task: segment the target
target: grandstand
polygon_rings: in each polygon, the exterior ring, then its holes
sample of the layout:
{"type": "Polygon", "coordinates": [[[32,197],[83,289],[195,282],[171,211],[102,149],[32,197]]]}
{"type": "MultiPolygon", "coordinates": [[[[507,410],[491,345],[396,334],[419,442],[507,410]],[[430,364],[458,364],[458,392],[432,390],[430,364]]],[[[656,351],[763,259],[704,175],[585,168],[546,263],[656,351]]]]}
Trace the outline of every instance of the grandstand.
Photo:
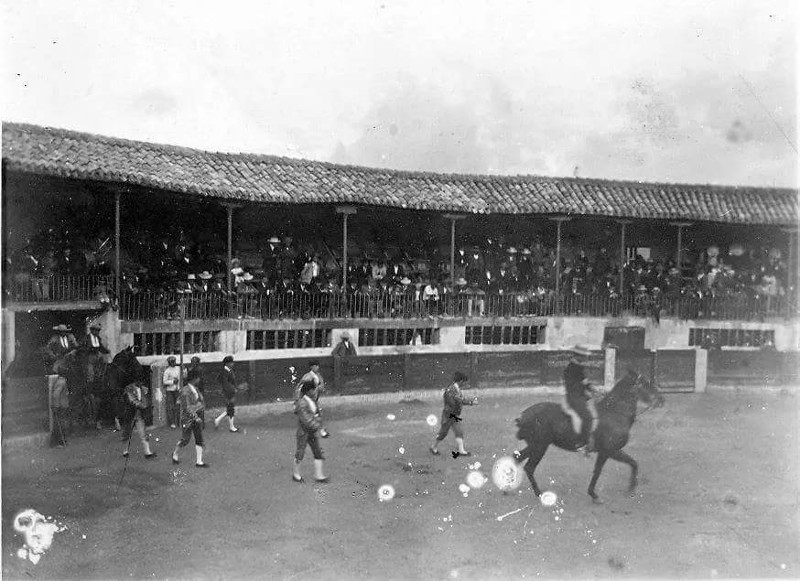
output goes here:
{"type": "Polygon", "coordinates": [[[692,361],[675,388],[696,388],[699,360],[711,381],[786,381],[793,376],[800,332],[796,308],[798,191],[793,189],[653,183],[532,176],[449,175],[358,167],[261,155],[216,153],[15,123],[3,123],[3,369],[15,362],[17,376],[44,375],[35,355],[56,323],[65,322],[81,333],[90,319],[103,321],[103,337],[112,352],[135,344],[141,361],[157,371],[171,353],[200,354],[205,362],[219,362],[226,353],[248,362],[254,401],[288,397],[289,367],[301,368],[308,357],[321,358],[338,393],[402,390],[436,383],[455,367],[467,367],[482,385],[555,383],[562,351],[577,341],[617,351],[598,358],[597,374],[608,382],[610,369],[644,357],[656,376],[655,353],[675,370],[682,352],[692,361]],[[346,330],[359,346],[359,359],[346,366],[329,358],[332,347],[346,330]]]}

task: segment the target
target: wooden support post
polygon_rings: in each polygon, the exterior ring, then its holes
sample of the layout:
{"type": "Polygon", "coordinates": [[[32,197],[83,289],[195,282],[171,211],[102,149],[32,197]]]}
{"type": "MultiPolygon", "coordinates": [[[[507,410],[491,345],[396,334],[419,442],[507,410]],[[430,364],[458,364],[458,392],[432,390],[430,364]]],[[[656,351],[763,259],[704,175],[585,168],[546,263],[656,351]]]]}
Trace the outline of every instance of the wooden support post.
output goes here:
{"type": "Polygon", "coordinates": [[[347,292],[347,280],[348,258],[348,219],[349,215],[354,215],[357,211],[355,207],[347,206],[336,206],[336,212],[343,215],[343,243],[342,282],[342,292],[346,294],[347,292]]]}

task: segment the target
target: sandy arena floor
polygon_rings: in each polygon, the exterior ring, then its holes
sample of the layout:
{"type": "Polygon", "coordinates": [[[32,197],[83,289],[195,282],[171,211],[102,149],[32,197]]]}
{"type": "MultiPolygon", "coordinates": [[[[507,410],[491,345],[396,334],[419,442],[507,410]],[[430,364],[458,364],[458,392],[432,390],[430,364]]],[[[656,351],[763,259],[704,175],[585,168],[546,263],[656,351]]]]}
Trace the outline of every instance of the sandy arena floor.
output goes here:
{"type": "MultiPolygon", "coordinates": [[[[490,482],[465,494],[458,489],[476,462],[487,476],[495,459],[516,449],[514,419],[525,406],[556,396],[481,394],[481,405],[464,410],[465,441],[475,457],[453,459],[447,452],[455,445],[450,435],[438,458],[427,452],[435,429],[426,424],[426,416],[440,413],[439,399],[384,403],[345,403],[327,408],[331,438],[324,441],[330,484],[295,484],[290,479],[296,420],[291,412],[241,418],[241,433],[206,430],[208,471],[194,468],[193,448],[185,449],[180,467],[168,460],[178,434],[162,427],[153,431],[152,442],[160,457],[146,462],[135,445],[121,489],[115,493],[124,465],[118,433],[72,439],[67,449],[39,449],[3,457],[3,579],[167,579],[476,579],[624,577],[629,578],[800,577],[798,392],[763,393],[730,389],[700,395],[668,394],[666,407],[646,412],[635,424],[627,451],[640,462],[640,486],[636,497],[627,496],[628,467],[609,461],[597,487],[604,505],[593,505],[586,492],[593,461],[551,447],[536,473],[540,484],[559,495],[555,507],[542,507],[525,480],[518,492],[502,493],[490,482]],[[25,540],[11,528],[15,514],[30,507],[64,525],[36,565],[16,555],[25,540]],[[377,498],[379,486],[392,484],[396,497],[383,503],[377,498]]],[[[309,478],[312,466],[309,452],[304,467],[309,478]]]]}

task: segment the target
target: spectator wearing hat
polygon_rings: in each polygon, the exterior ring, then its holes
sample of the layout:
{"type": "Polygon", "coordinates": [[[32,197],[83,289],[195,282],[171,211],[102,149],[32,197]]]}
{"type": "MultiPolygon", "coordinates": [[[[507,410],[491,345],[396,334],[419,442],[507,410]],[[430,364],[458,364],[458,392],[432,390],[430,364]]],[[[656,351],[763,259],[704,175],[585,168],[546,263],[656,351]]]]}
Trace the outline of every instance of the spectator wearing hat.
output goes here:
{"type": "Polygon", "coordinates": [[[57,374],[55,367],[56,363],[75,350],[78,346],[77,340],[71,331],[71,328],[62,323],[52,328],[56,333],[53,335],[45,346],[44,353],[52,372],[57,374]]]}
{"type": "Polygon", "coordinates": [[[169,356],[167,359],[167,367],[164,371],[162,377],[162,384],[166,393],[166,407],[167,421],[171,429],[176,429],[179,419],[178,399],[180,394],[181,370],[177,364],[176,356],[169,356]]]}
{"type": "Polygon", "coordinates": [[[204,445],[202,415],[205,407],[204,396],[196,386],[198,378],[195,372],[187,375],[187,382],[182,388],[180,394],[180,422],[182,430],[182,435],[172,454],[172,464],[180,464],[179,453],[181,448],[187,446],[193,435],[195,440],[196,460],[196,468],[208,468],[209,464],[203,460],[204,445]]]}
{"type": "Polygon", "coordinates": [[[214,421],[214,426],[217,430],[221,421],[227,416],[229,425],[229,431],[234,433],[240,431],[235,425],[234,417],[235,415],[235,398],[237,390],[236,376],[233,367],[234,356],[228,355],[223,358],[223,368],[219,375],[219,379],[226,402],[226,410],[217,417],[214,421]]]}
{"type": "Polygon", "coordinates": [[[332,352],[332,357],[351,357],[357,355],[357,351],[351,340],[350,334],[344,331],[341,335],[340,342],[335,347],[332,352]]]}
{"type": "Polygon", "coordinates": [[[99,334],[102,328],[100,322],[93,322],[89,328],[89,332],[83,339],[81,346],[87,354],[86,380],[93,394],[101,390],[99,385],[102,381],[105,364],[105,360],[104,355],[108,355],[111,352],[105,347],[99,334]]]}
{"type": "Polygon", "coordinates": [[[305,454],[306,445],[311,448],[314,459],[315,480],[319,482],[328,482],[323,469],[324,455],[320,444],[317,435],[322,428],[322,424],[318,407],[315,400],[316,394],[316,388],[313,381],[303,381],[300,388],[300,396],[295,402],[295,413],[298,418],[298,427],[296,433],[296,448],[292,479],[296,482],[305,482],[299,469],[305,454]]]}
{"type": "Polygon", "coordinates": [[[594,449],[593,435],[597,420],[597,414],[592,397],[596,391],[585,376],[584,363],[591,354],[590,348],[577,344],[572,350],[570,360],[563,374],[565,386],[565,398],[562,406],[572,419],[575,432],[579,434],[583,444],[577,449],[587,455],[594,449]]]}
{"type": "Polygon", "coordinates": [[[461,371],[456,371],[453,376],[453,381],[443,392],[443,409],[441,419],[441,427],[430,449],[432,455],[439,455],[438,444],[445,439],[452,428],[458,448],[453,457],[472,455],[464,447],[461,412],[464,405],[477,405],[477,398],[466,398],[462,392],[462,386],[466,387],[469,378],[461,371]]]}

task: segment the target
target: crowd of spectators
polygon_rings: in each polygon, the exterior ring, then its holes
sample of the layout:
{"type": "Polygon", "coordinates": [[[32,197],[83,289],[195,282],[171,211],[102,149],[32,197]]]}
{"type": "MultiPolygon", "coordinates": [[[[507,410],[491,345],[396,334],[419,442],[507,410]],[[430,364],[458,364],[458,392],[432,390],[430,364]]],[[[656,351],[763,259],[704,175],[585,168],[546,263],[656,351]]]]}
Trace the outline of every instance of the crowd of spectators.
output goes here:
{"type": "MultiPolygon", "coordinates": [[[[563,246],[556,270],[556,249],[537,240],[515,244],[489,236],[483,244],[458,248],[455,257],[455,269],[451,277],[449,248],[413,248],[404,252],[397,247],[352,246],[347,261],[347,295],[369,297],[354,315],[373,312],[377,316],[426,313],[447,314],[458,310],[443,305],[454,304],[454,296],[480,315],[490,297],[514,296],[522,303],[536,305],[555,299],[557,269],[561,296],[612,299],[625,295],[643,303],[683,297],[710,298],[726,297],[771,298],[793,292],[787,283],[786,259],[779,249],[754,245],[710,246],[698,251],[686,251],[684,263],[680,266],[654,249],[653,258],[636,254],[625,262],[622,279],[624,288],[620,289],[619,257],[603,246],[593,250],[563,246]]],[[[258,317],[267,307],[270,317],[295,315],[322,316],[334,303],[323,298],[342,294],[342,255],[321,241],[296,243],[292,236],[271,237],[236,255],[229,271],[223,241],[212,237],[199,241],[180,231],[158,238],[142,234],[127,238],[122,250],[121,293],[129,295],[172,297],[177,293],[193,296],[220,295],[221,300],[207,300],[202,308],[226,317],[233,305],[258,317]],[[308,307],[284,307],[297,301],[303,296],[308,307]],[[233,284],[228,294],[228,276],[233,284]]],[[[50,297],[53,277],[82,275],[113,278],[113,241],[109,236],[56,238],[46,235],[31,240],[21,249],[6,258],[4,275],[15,283],[7,293],[22,285],[32,287],[37,299],[50,297]]],[[[91,292],[114,294],[99,281],[91,292]]],[[[167,301],[166,313],[175,313],[175,300],[167,301]]]]}

